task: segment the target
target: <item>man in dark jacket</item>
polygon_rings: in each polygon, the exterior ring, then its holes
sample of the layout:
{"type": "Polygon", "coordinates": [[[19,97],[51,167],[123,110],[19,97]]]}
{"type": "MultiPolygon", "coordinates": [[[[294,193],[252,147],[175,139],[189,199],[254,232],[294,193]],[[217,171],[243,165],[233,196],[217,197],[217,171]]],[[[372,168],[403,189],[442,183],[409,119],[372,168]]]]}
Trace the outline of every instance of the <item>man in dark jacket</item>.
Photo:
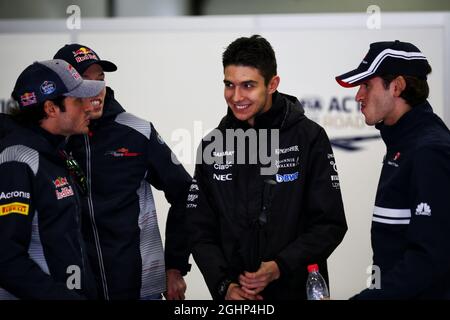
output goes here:
{"type": "Polygon", "coordinates": [[[359,299],[450,299],[450,161],[450,132],[444,123],[433,111],[427,100],[429,92],[427,76],[431,71],[431,67],[422,52],[414,44],[397,41],[372,43],[366,56],[357,69],[336,77],[339,84],[345,87],[360,86],[355,98],[361,105],[361,110],[368,125],[374,125],[379,130],[387,147],[377,191],[373,213],[371,235],[373,253],[374,281],[370,287],[352,298],[359,299]]]}
{"type": "Polygon", "coordinates": [[[0,159],[0,299],[68,299],[97,298],[96,286],[86,253],[86,248],[82,239],[80,226],[82,193],[86,191],[82,173],[74,160],[70,159],[64,149],[66,138],[71,135],[88,132],[89,113],[92,109],[90,102],[82,98],[94,96],[104,89],[104,83],[99,81],[84,81],[72,66],[61,60],[50,60],[35,63],[26,68],[18,78],[12,96],[18,103],[18,109],[14,111],[14,119],[22,126],[1,140],[0,159]]]}
{"type": "MultiPolygon", "coordinates": [[[[81,165],[87,174],[87,179],[91,189],[88,210],[89,215],[84,218],[83,232],[87,242],[89,255],[93,263],[99,289],[104,299],[159,299],[164,291],[167,299],[184,299],[186,285],[183,276],[189,271],[187,234],[185,230],[185,202],[191,178],[184,168],[176,160],[172,152],[160,137],[153,124],[126,112],[114,97],[114,93],[108,86],[105,92],[91,99],[93,110],[89,134],[84,136],[73,137],[70,142],[74,157],[79,160],[81,165]],[[171,206],[167,217],[165,250],[163,251],[151,186],[164,191],[166,197],[171,206]]],[[[72,64],[85,79],[104,80],[104,71],[116,71],[116,65],[106,60],[101,60],[93,50],[80,44],[71,44],[63,47],[56,53],[55,58],[63,59],[72,64]]]]}
{"type": "Polygon", "coordinates": [[[280,80],[277,74],[275,54],[270,44],[262,37],[255,35],[249,38],[239,38],[229,45],[223,54],[224,80],[224,96],[228,106],[228,112],[216,130],[202,140],[197,161],[194,182],[191,186],[187,204],[193,256],[203,275],[213,298],[233,300],[252,299],[285,300],[306,298],[307,264],[318,263],[322,274],[327,277],[326,260],[341,241],[347,229],[334,157],[328,138],[323,128],[305,117],[303,108],[296,98],[276,91],[280,80]]]}

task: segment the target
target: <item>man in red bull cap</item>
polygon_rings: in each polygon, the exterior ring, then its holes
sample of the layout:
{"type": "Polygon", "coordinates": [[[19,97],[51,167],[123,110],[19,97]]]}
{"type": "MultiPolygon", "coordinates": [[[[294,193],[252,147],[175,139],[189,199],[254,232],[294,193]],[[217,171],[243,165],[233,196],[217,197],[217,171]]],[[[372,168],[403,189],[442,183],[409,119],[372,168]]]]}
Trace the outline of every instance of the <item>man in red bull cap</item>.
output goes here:
{"type": "Polygon", "coordinates": [[[76,134],[87,133],[92,107],[88,98],[97,95],[104,90],[104,82],[83,80],[76,70],[63,60],[49,60],[34,63],[27,67],[18,78],[12,94],[19,106],[12,112],[13,118],[18,125],[13,134],[9,134],[1,140],[0,158],[0,299],[45,299],[52,300],[97,298],[95,282],[86,252],[86,246],[79,233],[82,202],[87,191],[83,174],[75,162],[67,154],[65,147],[67,137],[76,134]]]}
{"type": "Polygon", "coordinates": [[[450,194],[450,133],[448,128],[435,113],[427,100],[429,92],[427,75],[431,72],[431,68],[424,54],[413,44],[396,40],[372,43],[368,52],[358,68],[336,77],[337,82],[344,87],[352,87],[359,86],[356,96],[367,124],[374,125],[379,130],[387,148],[377,191],[372,221],[371,235],[375,276],[371,287],[354,296],[355,299],[450,299],[450,203],[448,199],[450,194]]]}
{"type": "MultiPolygon", "coordinates": [[[[88,135],[71,138],[70,144],[75,158],[80,160],[81,165],[87,173],[87,180],[91,188],[89,211],[84,220],[83,233],[88,245],[88,252],[93,264],[99,290],[104,299],[160,299],[163,292],[168,300],[185,298],[186,285],[183,276],[191,269],[188,261],[189,255],[187,234],[185,230],[185,203],[191,178],[182,165],[173,162],[171,151],[161,138],[152,123],[139,118],[125,111],[115,99],[113,92],[108,86],[105,91],[90,99],[93,110],[91,116],[93,120],[90,125],[88,135]],[[164,251],[158,226],[151,186],[164,191],[166,198],[171,205],[167,218],[165,247],[164,251]]],[[[105,80],[105,73],[117,70],[116,65],[100,58],[92,49],[80,44],[71,44],[63,47],[56,53],[55,58],[63,59],[73,65],[85,79],[105,80]]]]}

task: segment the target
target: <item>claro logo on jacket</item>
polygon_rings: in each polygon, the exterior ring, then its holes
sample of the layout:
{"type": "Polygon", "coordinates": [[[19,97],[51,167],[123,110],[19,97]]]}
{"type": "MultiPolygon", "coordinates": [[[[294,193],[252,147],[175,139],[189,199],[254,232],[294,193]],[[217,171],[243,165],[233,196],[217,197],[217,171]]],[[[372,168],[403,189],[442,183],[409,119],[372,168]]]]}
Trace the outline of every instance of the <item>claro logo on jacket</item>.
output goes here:
{"type": "Polygon", "coordinates": [[[56,190],[55,191],[57,199],[58,200],[74,195],[73,189],[72,188],[68,182],[67,177],[59,177],[52,181],[54,185],[56,190]]]}

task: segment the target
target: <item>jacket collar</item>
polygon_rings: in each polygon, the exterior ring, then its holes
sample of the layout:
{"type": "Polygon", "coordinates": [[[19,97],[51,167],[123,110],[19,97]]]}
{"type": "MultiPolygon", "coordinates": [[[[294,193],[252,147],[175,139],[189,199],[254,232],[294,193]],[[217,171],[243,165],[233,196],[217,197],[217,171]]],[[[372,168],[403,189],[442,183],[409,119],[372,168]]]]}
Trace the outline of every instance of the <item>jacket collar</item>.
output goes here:
{"type": "Polygon", "coordinates": [[[103,113],[101,118],[91,121],[90,127],[91,129],[95,128],[103,122],[113,120],[119,114],[125,112],[125,110],[115,98],[114,96],[114,92],[110,87],[106,87],[106,92],[104,104],[104,108],[103,113]]]}
{"type": "Polygon", "coordinates": [[[431,105],[426,101],[425,103],[418,105],[414,107],[409,111],[404,114],[395,124],[390,126],[386,125],[382,122],[377,124],[375,126],[380,132],[381,136],[383,140],[387,146],[391,145],[403,140],[408,137],[414,135],[417,129],[434,114],[431,105]]]}
{"type": "Polygon", "coordinates": [[[66,146],[67,142],[67,137],[60,135],[55,135],[36,125],[37,126],[32,126],[28,128],[41,138],[36,146],[39,152],[46,153],[50,155],[58,155],[60,150],[64,150],[66,146]]]}

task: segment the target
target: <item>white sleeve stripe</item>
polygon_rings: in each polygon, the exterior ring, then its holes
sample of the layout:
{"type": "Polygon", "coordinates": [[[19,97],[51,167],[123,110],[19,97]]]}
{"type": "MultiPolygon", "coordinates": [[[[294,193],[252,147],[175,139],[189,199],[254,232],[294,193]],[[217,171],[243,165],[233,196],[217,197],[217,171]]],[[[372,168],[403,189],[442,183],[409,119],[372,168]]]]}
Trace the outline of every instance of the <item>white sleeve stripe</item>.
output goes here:
{"type": "Polygon", "coordinates": [[[375,206],[374,209],[373,214],[375,215],[384,217],[389,218],[411,218],[411,210],[409,209],[396,209],[386,208],[375,206]]]}
{"type": "Polygon", "coordinates": [[[372,221],[387,224],[408,224],[410,223],[410,219],[399,219],[395,220],[391,219],[386,219],[375,217],[373,217],[372,221]]]}

